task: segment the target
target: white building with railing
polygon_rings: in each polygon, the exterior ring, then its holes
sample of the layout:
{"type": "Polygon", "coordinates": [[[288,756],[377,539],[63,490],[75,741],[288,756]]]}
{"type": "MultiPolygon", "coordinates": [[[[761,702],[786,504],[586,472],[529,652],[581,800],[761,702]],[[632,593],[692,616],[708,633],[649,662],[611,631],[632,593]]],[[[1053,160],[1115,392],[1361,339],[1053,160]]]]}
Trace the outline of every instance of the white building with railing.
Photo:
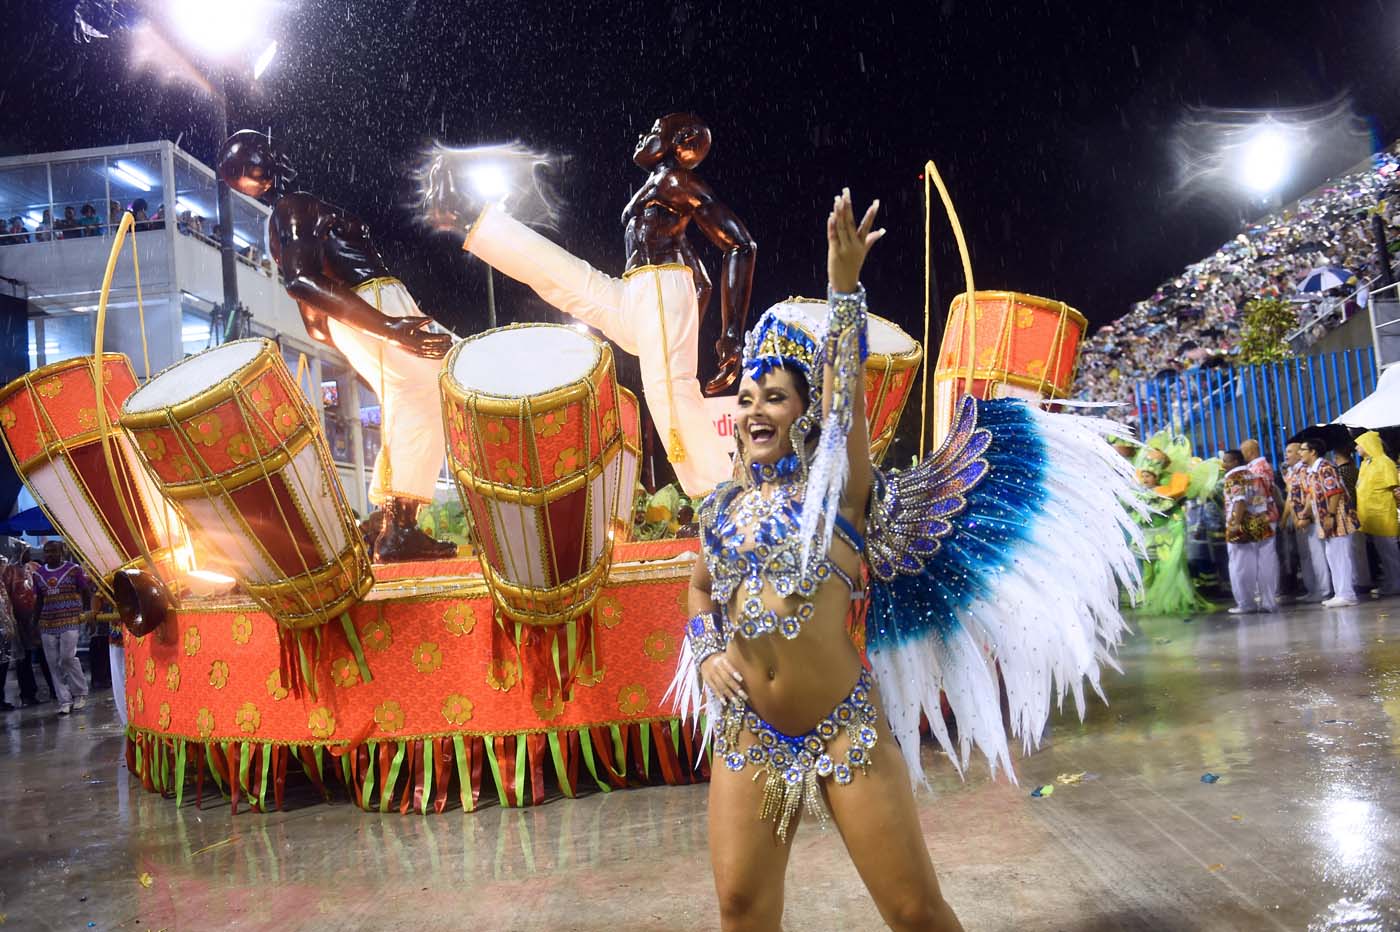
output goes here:
{"type": "MultiPolygon", "coordinates": [[[[110,248],[122,211],[131,209],[138,221],[117,265],[108,307],[104,349],[128,354],[139,377],[144,376],[138,299],[144,311],[144,338],[153,372],[223,340],[214,330],[223,297],[221,256],[216,240],[216,185],[214,172],[167,140],[145,143],[0,158],[0,276],[15,280],[27,295],[30,369],[94,351],[95,314],[110,248]],[[140,263],[139,294],[131,256],[132,240],[140,263]]],[[[267,252],[268,207],[236,193],[232,194],[239,299],[251,313],[251,334],[275,340],[293,374],[303,353],[311,372],[310,402],[321,415],[331,451],[352,506],[366,513],[368,478],[380,443],[377,398],[335,350],[308,338],[298,310],[281,285],[267,252]]],[[[24,493],[19,507],[33,504],[24,493]]]]}

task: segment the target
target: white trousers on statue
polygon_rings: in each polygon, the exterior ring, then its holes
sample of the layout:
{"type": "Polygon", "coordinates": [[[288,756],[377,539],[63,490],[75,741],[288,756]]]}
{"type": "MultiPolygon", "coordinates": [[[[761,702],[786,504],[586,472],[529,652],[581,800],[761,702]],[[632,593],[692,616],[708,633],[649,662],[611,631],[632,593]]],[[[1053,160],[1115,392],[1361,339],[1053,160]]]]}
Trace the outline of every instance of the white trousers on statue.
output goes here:
{"type": "Polygon", "coordinates": [[[1276,560],[1273,550],[1273,540],[1260,542],[1227,544],[1229,571],[1232,592],[1239,607],[1246,610],[1261,609],[1267,612],[1276,611],[1276,560]]]}
{"type": "Polygon", "coordinates": [[[692,497],[703,495],[733,475],[729,453],[707,414],[698,378],[699,313],[692,272],[684,265],[649,266],[634,270],[621,279],[604,274],[495,207],[485,209],[468,234],[463,247],[503,273],[533,288],[546,302],[599,331],[621,349],[639,357],[645,403],[682,488],[692,497]]]}
{"type": "MultiPolygon", "coordinates": [[[[386,339],[361,332],[332,318],[327,324],[333,343],[379,397],[381,446],[374,465],[369,497],[372,503],[381,504],[391,498],[404,498],[424,503],[431,502],[446,453],[438,378],[444,360],[421,357],[386,339]]],[[[395,279],[374,279],[355,288],[356,293],[386,316],[398,318],[424,317],[404,285],[395,279]]]]}
{"type": "Polygon", "coordinates": [[[1400,541],[1395,537],[1368,535],[1370,541],[1376,550],[1378,555],[1382,576],[1380,591],[1382,595],[1393,595],[1400,594],[1400,541]]]}
{"type": "Polygon", "coordinates": [[[1336,598],[1347,600],[1356,600],[1356,594],[1354,584],[1353,544],[1352,539],[1355,535],[1328,538],[1322,541],[1325,552],[1325,561],[1331,576],[1331,584],[1336,598]]]}

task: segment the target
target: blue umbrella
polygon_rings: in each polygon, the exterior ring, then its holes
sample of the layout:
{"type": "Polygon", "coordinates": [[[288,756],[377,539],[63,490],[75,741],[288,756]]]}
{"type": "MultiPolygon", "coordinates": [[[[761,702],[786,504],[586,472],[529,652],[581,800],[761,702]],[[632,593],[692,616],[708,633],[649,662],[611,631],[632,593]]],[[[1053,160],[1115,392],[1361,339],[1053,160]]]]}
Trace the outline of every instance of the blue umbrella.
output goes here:
{"type": "Polygon", "coordinates": [[[1344,287],[1356,281],[1356,275],[1342,267],[1320,267],[1309,272],[1300,282],[1297,289],[1297,293],[1320,293],[1344,287]]]}
{"type": "Polygon", "coordinates": [[[7,519],[0,520],[0,534],[17,536],[25,534],[40,536],[54,535],[56,531],[47,517],[39,507],[34,507],[21,511],[7,519]]]}

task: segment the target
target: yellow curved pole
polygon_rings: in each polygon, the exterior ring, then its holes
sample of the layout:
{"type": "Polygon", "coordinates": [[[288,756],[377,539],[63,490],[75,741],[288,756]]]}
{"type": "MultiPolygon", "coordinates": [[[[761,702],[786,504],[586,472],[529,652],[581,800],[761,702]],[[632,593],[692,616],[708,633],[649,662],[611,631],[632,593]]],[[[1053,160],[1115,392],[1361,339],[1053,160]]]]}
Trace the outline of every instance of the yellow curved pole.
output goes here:
{"type": "MultiPolygon", "coordinates": [[[[107,415],[106,394],[103,378],[103,354],[106,316],[112,282],[121,249],[127,235],[134,227],[134,216],[129,211],[124,213],[116,234],[104,274],[96,320],[92,366],[92,375],[97,397],[97,430],[109,476],[124,522],[141,549],[142,555],[153,573],[160,577],[155,561],[147,545],[144,532],[134,519],[124,491],[124,485],[117,470],[111,440],[112,429],[107,415]]],[[[138,308],[140,307],[139,292],[139,260],[135,260],[136,246],[133,240],[133,254],[138,284],[138,308]]],[[[144,318],[141,322],[143,349],[145,345],[144,324],[144,318]]],[[[149,355],[144,362],[149,376],[149,355]]]]}
{"type": "MultiPolygon", "coordinates": [[[[925,166],[926,192],[929,180],[936,187],[951,224],[960,255],[967,287],[961,324],[963,332],[959,334],[959,343],[963,342],[965,333],[968,354],[963,392],[970,393],[973,385],[976,350],[975,319],[975,288],[969,252],[961,225],[947,189],[933,161],[928,159],[925,166]]],[[[926,349],[927,353],[927,333],[926,329],[926,349]]]]}

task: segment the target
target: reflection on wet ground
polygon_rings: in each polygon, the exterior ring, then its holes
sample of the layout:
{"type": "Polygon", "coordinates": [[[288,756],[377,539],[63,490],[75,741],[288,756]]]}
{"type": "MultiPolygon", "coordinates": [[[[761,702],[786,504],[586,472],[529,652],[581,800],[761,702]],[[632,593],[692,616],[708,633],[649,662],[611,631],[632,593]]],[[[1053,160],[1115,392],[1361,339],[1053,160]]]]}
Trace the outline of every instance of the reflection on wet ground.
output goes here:
{"type": "MultiPolygon", "coordinates": [[[[1394,600],[1346,610],[1299,609],[1277,616],[1142,619],[1121,657],[1125,673],[1106,678],[1110,706],[1094,705],[1083,724],[1061,715],[1042,751],[1018,763],[1019,787],[990,782],[979,771],[961,785],[939,755],[924,749],[936,794],[920,796],[921,820],[948,896],[969,929],[1070,930],[1400,929],[1400,788],[1395,737],[1400,727],[1400,626],[1390,618],[1394,600]],[[1056,785],[1048,797],[1030,798],[1032,787],[1056,785]]],[[[0,911],[8,928],[45,929],[702,929],[717,925],[704,836],[705,788],[641,788],[536,807],[428,817],[365,814],[344,803],[328,807],[293,793],[287,813],[230,815],[227,806],[183,807],[140,790],[118,764],[121,740],[109,697],[84,713],[56,720],[46,707],[6,715],[0,741],[0,911]]],[[[787,928],[860,929],[881,927],[834,832],[804,826],[798,834],[788,886],[787,928]]]]}

